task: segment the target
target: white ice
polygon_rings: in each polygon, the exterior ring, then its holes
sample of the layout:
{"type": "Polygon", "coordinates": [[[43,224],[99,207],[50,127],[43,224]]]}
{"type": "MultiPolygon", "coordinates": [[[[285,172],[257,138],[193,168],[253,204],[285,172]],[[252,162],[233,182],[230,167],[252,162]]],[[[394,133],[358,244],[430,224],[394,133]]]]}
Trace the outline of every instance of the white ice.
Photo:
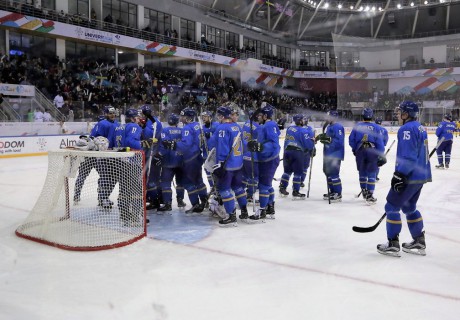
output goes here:
{"type": "MultiPolygon", "coordinates": [[[[371,226],[381,217],[394,166],[396,146],[389,152],[387,164],[382,168],[376,189],[377,205],[369,206],[354,196],[360,192],[354,158],[349,147],[342,167],[343,203],[329,204],[321,198],[326,189],[326,181],[322,171],[321,145],[314,159],[310,198],[303,201],[293,201],[289,198],[276,198],[276,220],[254,225],[239,222],[238,227],[219,228],[216,220],[205,216],[187,217],[175,209],[172,216],[150,215],[149,237],[126,247],[98,252],[72,252],[40,244],[17,237],[13,232],[26,217],[39,196],[46,175],[47,157],[0,159],[0,319],[45,319],[49,320],[158,319],[366,319],[460,319],[460,138],[456,138],[453,147],[450,170],[435,170],[436,158],[432,158],[433,182],[424,186],[418,207],[424,218],[428,254],[424,257],[403,253],[400,259],[376,253],[376,244],[387,241],[384,221],[374,233],[362,234],[352,232],[352,225],[371,226]]],[[[402,242],[411,240],[405,223],[400,237],[402,242]]],[[[435,146],[435,135],[430,135],[430,149],[435,146]]],[[[283,173],[280,165],[276,177],[283,173]]],[[[390,134],[390,143],[396,136],[390,134]]],[[[274,182],[276,192],[279,183],[274,182]]]]}

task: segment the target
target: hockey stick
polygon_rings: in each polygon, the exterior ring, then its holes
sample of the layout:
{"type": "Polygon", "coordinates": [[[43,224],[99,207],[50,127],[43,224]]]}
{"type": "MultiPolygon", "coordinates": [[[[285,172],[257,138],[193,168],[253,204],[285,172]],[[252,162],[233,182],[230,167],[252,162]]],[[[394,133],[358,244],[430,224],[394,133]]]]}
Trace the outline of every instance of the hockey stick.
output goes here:
{"type": "Polygon", "coordinates": [[[309,179],[308,183],[307,198],[309,198],[310,189],[311,179],[312,172],[313,162],[313,158],[315,157],[311,157],[311,155],[310,153],[311,161],[310,166],[309,179]]]}
{"type": "MultiPolygon", "coordinates": [[[[330,193],[329,185],[329,181],[327,176],[326,174],[327,187],[328,203],[329,204],[331,204],[330,193]]],[[[322,132],[324,135],[327,126],[329,125],[329,122],[326,120],[322,128],[322,132]]]]}
{"type": "MultiPolygon", "coordinates": [[[[152,140],[152,144],[149,151],[149,159],[147,165],[147,173],[146,178],[148,182],[148,180],[150,175],[151,165],[153,157],[154,142],[152,140]]],[[[153,139],[155,139],[157,128],[157,123],[154,119],[153,128],[153,139]]]]}
{"type": "MultiPolygon", "coordinates": [[[[251,182],[253,185],[254,181],[254,152],[252,151],[250,152],[251,156],[251,182]]],[[[258,186],[255,186],[251,185],[253,193],[252,195],[253,199],[253,211],[254,215],[256,211],[256,202],[254,198],[255,191],[258,186]]],[[[253,138],[253,119],[251,115],[250,120],[250,140],[254,139],[253,138]]]]}
{"type": "MultiPolygon", "coordinates": [[[[352,230],[359,233],[365,233],[372,232],[378,227],[385,217],[386,217],[387,213],[384,213],[374,226],[368,227],[361,227],[353,226],[352,230]]],[[[435,147],[429,154],[429,159],[434,154],[444,140],[444,137],[440,139],[435,147]]]]}
{"type": "MultiPolygon", "coordinates": [[[[384,155],[386,158],[387,153],[388,154],[395,142],[395,140],[393,140],[391,144],[387,150],[384,155]]],[[[359,198],[361,196],[362,192],[362,189],[359,194],[355,196],[355,198],[359,198]]]]}

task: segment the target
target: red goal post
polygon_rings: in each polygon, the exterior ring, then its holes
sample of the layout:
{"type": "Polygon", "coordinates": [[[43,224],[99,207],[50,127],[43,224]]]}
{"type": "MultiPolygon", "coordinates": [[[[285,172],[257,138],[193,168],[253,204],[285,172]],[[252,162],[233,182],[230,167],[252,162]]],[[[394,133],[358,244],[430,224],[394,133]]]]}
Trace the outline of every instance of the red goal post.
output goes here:
{"type": "Polygon", "coordinates": [[[16,230],[17,236],[63,249],[81,251],[89,251],[109,249],[128,245],[146,236],[145,183],[145,159],[143,151],[116,152],[112,151],[83,151],[67,149],[48,152],[48,169],[46,179],[40,195],[28,217],[16,230]]]}

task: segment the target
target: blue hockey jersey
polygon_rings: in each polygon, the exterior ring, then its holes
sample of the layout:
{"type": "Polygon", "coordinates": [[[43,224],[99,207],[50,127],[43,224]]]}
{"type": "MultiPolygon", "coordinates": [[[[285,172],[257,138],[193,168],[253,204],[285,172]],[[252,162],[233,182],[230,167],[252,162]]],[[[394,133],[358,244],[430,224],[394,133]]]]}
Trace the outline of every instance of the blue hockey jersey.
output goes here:
{"type": "Polygon", "coordinates": [[[272,120],[268,120],[265,124],[259,126],[257,130],[257,141],[262,144],[263,144],[263,148],[262,152],[259,152],[257,161],[261,162],[265,162],[270,161],[278,157],[279,157],[280,147],[279,141],[280,131],[276,122],[272,120]]]}
{"type": "MultiPolygon", "coordinates": [[[[252,122],[252,134],[251,131],[251,121],[247,120],[244,124],[242,129],[243,151],[243,159],[246,160],[251,160],[251,153],[247,147],[247,142],[251,140],[257,140],[257,131],[259,127],[259,126],[258,122],[252,122]]],[[[253,155],[255,162],[257,159],[257,153],[252,152],[252,157],[253,155]]]]}
{"type": "Polygon", "coordinates": [[[203,151],[203,157],[207,158],[207,150],[210,151],[209,146],[209,140],[215,131],[219,124],[218,122],[212,122],[208,124],[210,125],[209,126],[205,124],[202,127],[204,137],[206,145],[203,145],[202,149],[203,151]]]}
{"type": "Polygon", "coordinates": [[[383,153],[384,151],[384,147],[383,136],[381,132],[381,128],[379,125],[369,121],[364,121],[356,124],[352,130],[349,137],[349,144],[352,149],[354,153],[359,149],[360,149],[363,143],[367,142],[373,145],[378,152],[383,153]]]}
{"type": "Polygon", "coordinates": [[[124,147],[128,147],[135,150],[140,150],[142,149],[141,144],[141,140],[142,128],[136,123],[127,123],[125,126],[125,140],[123,146],[124,147]]]}
{"type": "MultiPolygon", "coordinates": [[[[173,168],[180,167],[183,161],[183,157],[181,153],[175,150],[166,149],[161,143],[160,147],[159,152],[162,157],[162,166],[168,168],[173,168]]],[[[162,130],[161,136],[162,140],[173,141],[179,142],[182,138],[182,128],[174,127],[167,127],[162,130]]]]}
{"type": "Polygon", "coordinates": [[[241,169],[243,165],[243,151],[242,134],[241,129],[237,123],[231,122],[224,122],[219,125],[210,140],[209,148],[216,148],[216,163],[226,161],[224,169],[228,171],[233,171],[241,169]],[[238,134],[240,134],[239,141],[236,141],[238,134]]]}
{"type": "Polygon", "coordinates": [[[154,127],[154,123],[149,119],[147,119],[146,125],[142,132],[141,138],[142,140],[146,140],[152,138],[153,138],[154,129],[155,131],[155,138],[159,141],[155,145],[154,143],[152,152],[154,154],[158,153],[159,148],[159,144],[161,144],[161,139],[162,125],[160,121],[156,118],[154,118],[156,125],[156,131],[154,127]]]}
{"type": "Polygon", "coordinates": [[[323,155],[332,158],[336,158],[344,161],[344,140],[345,142],[344,127],[339,123],[332,123],[327,126],[325,132],[327,136],[331,137],[331,143],[327,144],[324,144],[323,155]]]}
{"type": "Polygon", "coordinates": [[[192,122],[185,125],[182,130],[182,136],[181,140],[177,142],[177,150],[183,154],[183,158],[185,163],[195,158],[201,154],[200,143],[201,142],[200,137],[201,131],[200,126],[198,122],[192,122]]]}
{"type": "Polygon", "coordinates": [[[95,134],[95,137],[101,136],[106,137],[109,141],[109,148],[113,148],[115,145],[115,128],[118,127],[118,122],[116,121],[113,122],[106,119],[104,119],[98,123],[97,130],[95,134]]]}
{"type": "Polygon", "coordinates": [[[409,121],[399,128],[397,136],[398,140],[395,170],[407,176],[409,184],[416,184],[429,182],[432,178],[431,173],[431,168],[429,160],[428,138],[424,127],[417,121],[409,121]]]}
{"type": "Polygon", "coordinates": [[[446,121],[442,121],[438,126],[436,130],[436,136],[438,137],[438,141],[444,137],[445,141],[449,140],[453,140],[453,132],[454,134],[456,128],[456,124],[453,122],[446,121]]]}
{"type": "Polygon", "coordinates": [[[284,150],[299,150],[304,152],[311,151],[314,147],[314,137],[311,133],[307,128],[295,125],[291,125],[286,131],[286,135],[284,145],[284,150]]]}
{"type": "Polygon", "coordinates": [[[376,124],[376,127],[377,125],[383,137],[383,142],[385,147],[387,144],[389,139],[388,130],[384,127],[380,125],[376,124]]]}

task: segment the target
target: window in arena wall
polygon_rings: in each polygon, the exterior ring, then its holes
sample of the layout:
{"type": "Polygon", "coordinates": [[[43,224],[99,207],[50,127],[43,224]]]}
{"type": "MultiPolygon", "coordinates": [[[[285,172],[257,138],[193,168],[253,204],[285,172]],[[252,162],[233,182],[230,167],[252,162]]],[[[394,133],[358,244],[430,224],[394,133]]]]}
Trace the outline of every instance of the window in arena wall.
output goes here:
{"type": "Polygon", "coordinates": [[[195,28],[195,23],[196,22],[182,18],[180,20],[181,32],[180,36],[182,40],[194,41],[195,42],[196,41],[195,28]]]}
{"type": "Polygon", "coordinates": [[[171,15],[165,13],[150,9],[145,8],[144,13],[144,24],[145,28],[149,27],[148,31],[159,34],[165,35],[167,30],[173,31],[171,29],[171,15]]]}
{"type": "Polygon", "coordinates": [[[208,42],[212,43],[212,46],[221,48],[225,48],[225,32],[224,30],[205,25],[202,25],[202,34],[204,33],[208,42]]]}
{"type": "Polygon", "coordinates": [[[103,0],[103,14],[102,14],[105,19],[109,14],[112,16],[113,22],[119,25],[123,26],[127,26],[133,28],[137,28],[137,5],[129,3],[124,1],[118,0],[103,0]]]}
{"type": "Polygon", "coordinates": [[[56,0],[41,0],[41,7],[43,8],[55,10],[56,6],[55,7],[56,0]]]}
{"type": "Polygon", "coordinates": [[[447,48],[447,62],[460,62],[460,44],[456,44],[458,45],[448,45],[447,48]]]}
{"type": "Polygon", "coordinates": [[[239,48],[239,35],[235,33],[227,31],[225,32],[226,48],[229,49],[233,46],[233,50],[238,50],[239,48]]]}
{"type": "Polygon", "coordinates": [[[38,57],[55,58],[56,54],[56,40],[53,38],[34,36],[27,34],[23,34],[10,31],[9,37],[10,53],[14,52],[14,54],[26,54],[31,57],[38,57]]]}
{"type": "Polygon", "coordinates": [[[290,64],[291,62],[291,53],[292,49],[287,47],[277,46],[277,58],[281,60],[281,62],[290,64]]]}
{"type": "Polygon", "coordinates": [[[81,14],[83,16],[88,18],[89,12],[89,0],[75,0],[67,2],[69,3],[69,14],[73,15],[77,14],[81,14]]]}
{"type": "Polygon", "coordinates": [[[303,50],[302,52],[301,50],[300,61],[300,65],[303,66],[310,66],[314,67],[319,66],[326,66],[326,52],[324,51],[312,50],[303,50]]]}
{"type": "Polygon", "coordinates": [[[115,49],[97,46],[74,42],[66,40],[66,55],[67,59],[72,59],[81,60],[81,56],[91,60],[97,61],[99,64],[103,62],[106,63],[112,63],[115,59],[115,49]]]}

